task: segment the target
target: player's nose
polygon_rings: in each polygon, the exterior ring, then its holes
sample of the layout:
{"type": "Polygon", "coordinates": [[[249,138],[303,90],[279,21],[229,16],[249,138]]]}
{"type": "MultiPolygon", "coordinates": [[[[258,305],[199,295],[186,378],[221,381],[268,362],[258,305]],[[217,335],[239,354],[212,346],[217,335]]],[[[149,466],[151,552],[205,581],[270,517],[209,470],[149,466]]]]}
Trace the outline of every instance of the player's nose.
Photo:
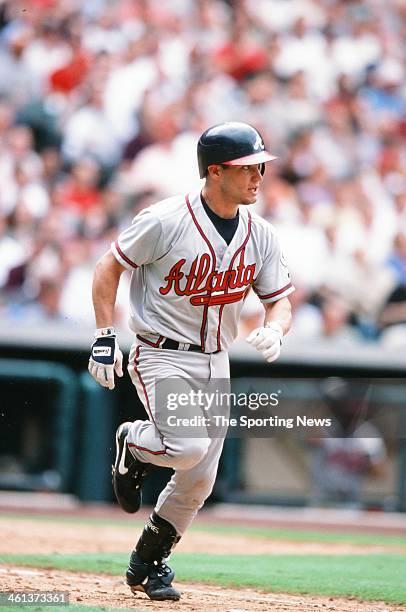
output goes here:
{"type": "Polygon", "coordinates": [[[262,181],[263,177],[262,173],[261,172],[261,164],[258,164],[252,167],[252,178],[256,183],[260,183],[262,181]]]}

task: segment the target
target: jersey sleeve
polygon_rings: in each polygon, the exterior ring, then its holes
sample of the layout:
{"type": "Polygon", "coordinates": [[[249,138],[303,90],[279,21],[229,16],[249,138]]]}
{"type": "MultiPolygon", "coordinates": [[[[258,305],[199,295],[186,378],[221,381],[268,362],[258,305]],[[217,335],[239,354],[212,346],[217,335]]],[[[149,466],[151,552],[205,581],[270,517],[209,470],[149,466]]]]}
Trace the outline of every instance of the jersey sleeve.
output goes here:
{"type": "Polygon", "coordinates": [[[287,296],[295,290],[291,280],[286,261],[283,255],[278,238],[274,232],[269,230],[267,245],[267,250],[263,264],[260,271],[253,284],[253,289],[262,302],[273,302],[287,296]]]}
{"type": "Polygon", "coordinates": [[[145,209],[136,216],[130,226],[120,233],[116,241],[111,244],[111,250],[118,261],[126,268],[131,271],[145,264],[151,263],[157,260],[164,254],[165,250],[164,238],[160,219],[155,215],[149,209],[145,209]]]}

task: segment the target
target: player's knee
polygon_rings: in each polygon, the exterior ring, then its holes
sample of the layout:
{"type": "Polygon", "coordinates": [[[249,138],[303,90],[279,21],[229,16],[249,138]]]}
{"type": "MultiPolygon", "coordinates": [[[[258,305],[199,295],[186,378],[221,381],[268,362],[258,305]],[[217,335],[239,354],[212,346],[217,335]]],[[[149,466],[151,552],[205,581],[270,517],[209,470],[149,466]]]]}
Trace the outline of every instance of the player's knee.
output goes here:
{"type": "Polygon", "coordinates": [[[207,452],[209,444],[209,440],[203,438],[201,439],[187,439],[184,444],[179,456],[179,463],[178,467],[181,469],[190,469],[199,463],[205,456],[207,452]]]}

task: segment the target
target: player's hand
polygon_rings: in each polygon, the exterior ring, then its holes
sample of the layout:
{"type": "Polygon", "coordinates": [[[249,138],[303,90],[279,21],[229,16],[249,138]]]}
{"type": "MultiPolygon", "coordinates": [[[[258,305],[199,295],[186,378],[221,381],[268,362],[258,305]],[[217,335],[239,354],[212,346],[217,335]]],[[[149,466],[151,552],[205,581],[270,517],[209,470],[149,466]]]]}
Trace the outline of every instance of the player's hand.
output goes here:
{"type": "Polygon", "coordinates": [[[114,328],[102,328],[95,331],[95,339],[92,345],[88,368],[89,372],[92,376],[99,384],[112,390],[115,386],[114,373],[121,377],[123,376],[122,366],[123,356],[118,344],[114,328]]]}
{"type": "Polygon", "coordinates": [[[280,356],[283,333],[282,327],[277,322],[268,322],[265,327],[260,327],[253,330],[246,340],[250,344],[260,352],[261,352],[267,362],[273,362],[280,356]]]}

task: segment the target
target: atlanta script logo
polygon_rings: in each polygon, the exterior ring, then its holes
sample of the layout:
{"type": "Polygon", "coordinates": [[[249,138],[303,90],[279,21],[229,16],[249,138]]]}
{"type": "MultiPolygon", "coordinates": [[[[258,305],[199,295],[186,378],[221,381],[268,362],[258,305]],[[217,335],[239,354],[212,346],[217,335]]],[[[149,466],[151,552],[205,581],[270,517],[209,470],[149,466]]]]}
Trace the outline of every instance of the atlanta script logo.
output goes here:
{"type": "Polygon", "coordinates": [[[195,258],[187,272],[185,268],[186,259],[181,259],[173,265],[165,279],[166,284],[158,289],[161,295],[166,295],[173,290],[179,296],[190,296],[190,302],[194,305],[217,305],[239,301],[244,298],[245,294],[254,281],[256,264],[244,265],[244,251],[242,251],[237,266],[222,272],[211,271],[211,257],[207,253],[195,258]],[[212,296],[216,292],[223,292],[219,295],[212,296]],[[235,291],[235,289],[242,289],[242,291],[235,291]]]}

